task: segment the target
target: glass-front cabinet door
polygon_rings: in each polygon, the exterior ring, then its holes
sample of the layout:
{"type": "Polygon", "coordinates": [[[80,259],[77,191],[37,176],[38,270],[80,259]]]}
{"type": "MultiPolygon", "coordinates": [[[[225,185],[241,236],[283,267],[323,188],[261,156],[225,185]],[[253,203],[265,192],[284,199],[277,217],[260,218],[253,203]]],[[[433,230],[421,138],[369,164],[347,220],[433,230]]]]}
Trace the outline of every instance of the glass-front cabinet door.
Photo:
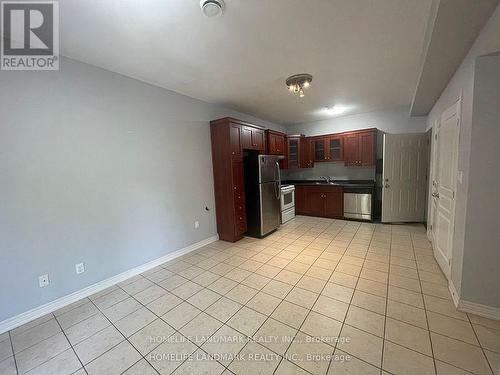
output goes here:
{"type": "Polygon", "coordinates": [[[299,166],[299,139],[297,138],[288,138],[288,167],[291,168],[298,168],[299,166]]]}
{"type": "Polygon", "coordinates": [[[329,153],[328,158],[329,161],[338,161],[343,159],[342,146],[342,138],[340,137],[330,137],[328,143],[328,149],[329,153]]]}
{"type": "Polygon", "coordinates": [[[324,161],[326,160],[326,156],[325,143],[324,138],[320,138],[320,139],[313,140],[314,158],[315,161],[324,161]]]}

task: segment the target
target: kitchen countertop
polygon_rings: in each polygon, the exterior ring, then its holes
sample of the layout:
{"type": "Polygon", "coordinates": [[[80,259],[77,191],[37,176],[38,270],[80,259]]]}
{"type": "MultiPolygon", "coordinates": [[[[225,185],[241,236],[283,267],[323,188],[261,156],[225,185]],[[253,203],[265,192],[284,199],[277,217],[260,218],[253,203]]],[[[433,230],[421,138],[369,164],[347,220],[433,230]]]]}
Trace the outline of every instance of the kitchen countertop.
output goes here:
{"type": "Polygon", "coordinates": [[[288,184],[293,185],[301,185],[324,186],[339,186],[353,188],[375,188],[375,181],[371,180],[332,180],[329,184],[323,179],[307,179],[303,180],[283,180],[282,183],[284,185],[288,184]]]}

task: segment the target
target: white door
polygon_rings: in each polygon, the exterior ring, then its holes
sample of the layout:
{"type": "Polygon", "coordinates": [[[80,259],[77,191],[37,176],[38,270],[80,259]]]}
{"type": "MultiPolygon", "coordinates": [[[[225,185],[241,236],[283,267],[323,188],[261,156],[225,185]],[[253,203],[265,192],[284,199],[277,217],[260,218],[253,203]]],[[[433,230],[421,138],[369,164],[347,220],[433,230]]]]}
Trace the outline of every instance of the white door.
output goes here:
{"type": "Polygon", "coordinates": [[[382,222],[423,222],[425,214],[427,184],[426,180],[428,151],[427,136],[424,132],[414,134],[385,134],[383,148],[383,178],[382,201],[382,222]]]}
{"type": "Polygon", "coordinates": [[[435,171],[432,189],[433,208],[432,233],[433,244],[435,258],[445,274],[449,279],[451,268],[451,263],[454,227],[455,203],[455,197],[457,174],[457,163],[460,119],[459,121],[460,102],[457,103],[444,112],[438,125],[436,134],[437,138],[436,153],[436,157],[433,162],[435,171]]]}
{"type": "Polygon", "coordinates": [[[435,241],[436,228],[434,224],[436,222],[437,212],[437,199],[432,195],[436,190],[438,177],[437,177],[439,165],[438,150],[438,138],[437,133],[439,129],[440,120],[435,120],[432,130],[432,139],[431,166],[430,175],[429,206],[429,210],[428,225],[427,230],[429,238],[433,244],[435,241]]]}

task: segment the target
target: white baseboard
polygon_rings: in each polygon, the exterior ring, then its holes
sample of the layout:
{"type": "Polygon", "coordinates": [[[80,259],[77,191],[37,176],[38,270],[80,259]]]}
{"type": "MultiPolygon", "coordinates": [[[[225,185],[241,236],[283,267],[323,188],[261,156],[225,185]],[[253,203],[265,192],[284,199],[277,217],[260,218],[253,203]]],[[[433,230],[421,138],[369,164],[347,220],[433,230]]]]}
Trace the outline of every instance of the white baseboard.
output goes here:
{"type": "Polygon", "coordinates": [[[0,334],[1,334],[61,308],[105,289],[109,287],[160,265],[168,261],[172,260],[211,243],[218,240],[218,235],[216,235],[173,252],[149,262],[114,276],[67,295],[45,304],[0,322],[0,334]]]}
{"type": "Polygon", "coordinates": [[[463,312],[470,313],[487,318],[500,321],[500,308],[493,307],[472,302],[468,301],[460,300],[459,301],[457,309],[463,312]]]}
{"type": "Polygon", "coordinates": [[[452,296],[453,302],[456,308],[460,311],[465,313],[469,313],[495,320],[500,320],[500,308],[493,307],[472,302],[461,299],[453,283],[450,280],[449,285],[449,289],[452,296]]]}
{"type": "Polygon", "coordinates": [[[458,308],[460,299],[460,296],[457,291],[452,281],[450,279],[448,287],[452,297],[453,302],[456,308],[458,308]]]}

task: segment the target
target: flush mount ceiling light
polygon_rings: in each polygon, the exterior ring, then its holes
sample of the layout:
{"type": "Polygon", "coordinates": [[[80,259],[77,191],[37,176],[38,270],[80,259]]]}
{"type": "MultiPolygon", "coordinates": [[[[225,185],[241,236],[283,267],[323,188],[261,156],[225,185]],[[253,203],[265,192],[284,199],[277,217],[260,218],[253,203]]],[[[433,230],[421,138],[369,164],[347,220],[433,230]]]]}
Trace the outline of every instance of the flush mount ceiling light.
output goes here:
{"type": "Polygon", "coordinates": [[[351,109],[351,107],[343,105],[336,105],[334,106],[325,108],[324,111],[326,114],[331,115],[338,115],[342,114],[351,109]]]}
{"type": "Polygon", "coordinates": [[[200,2],[200,6],[204,15],[208,17],[217,17],[222,15],[224,10],[224,1],[222,0],[201,0],[200,2]]]}
{"type": "Polygon", "coordinates": [[[304,90],[310,87],[312,80],[312,75],[308,74],[298,74],[288,77],[286,80],[286,84],[289,90],[294,93],[299,95],[300,98],[305,97],[304,90]]]}

